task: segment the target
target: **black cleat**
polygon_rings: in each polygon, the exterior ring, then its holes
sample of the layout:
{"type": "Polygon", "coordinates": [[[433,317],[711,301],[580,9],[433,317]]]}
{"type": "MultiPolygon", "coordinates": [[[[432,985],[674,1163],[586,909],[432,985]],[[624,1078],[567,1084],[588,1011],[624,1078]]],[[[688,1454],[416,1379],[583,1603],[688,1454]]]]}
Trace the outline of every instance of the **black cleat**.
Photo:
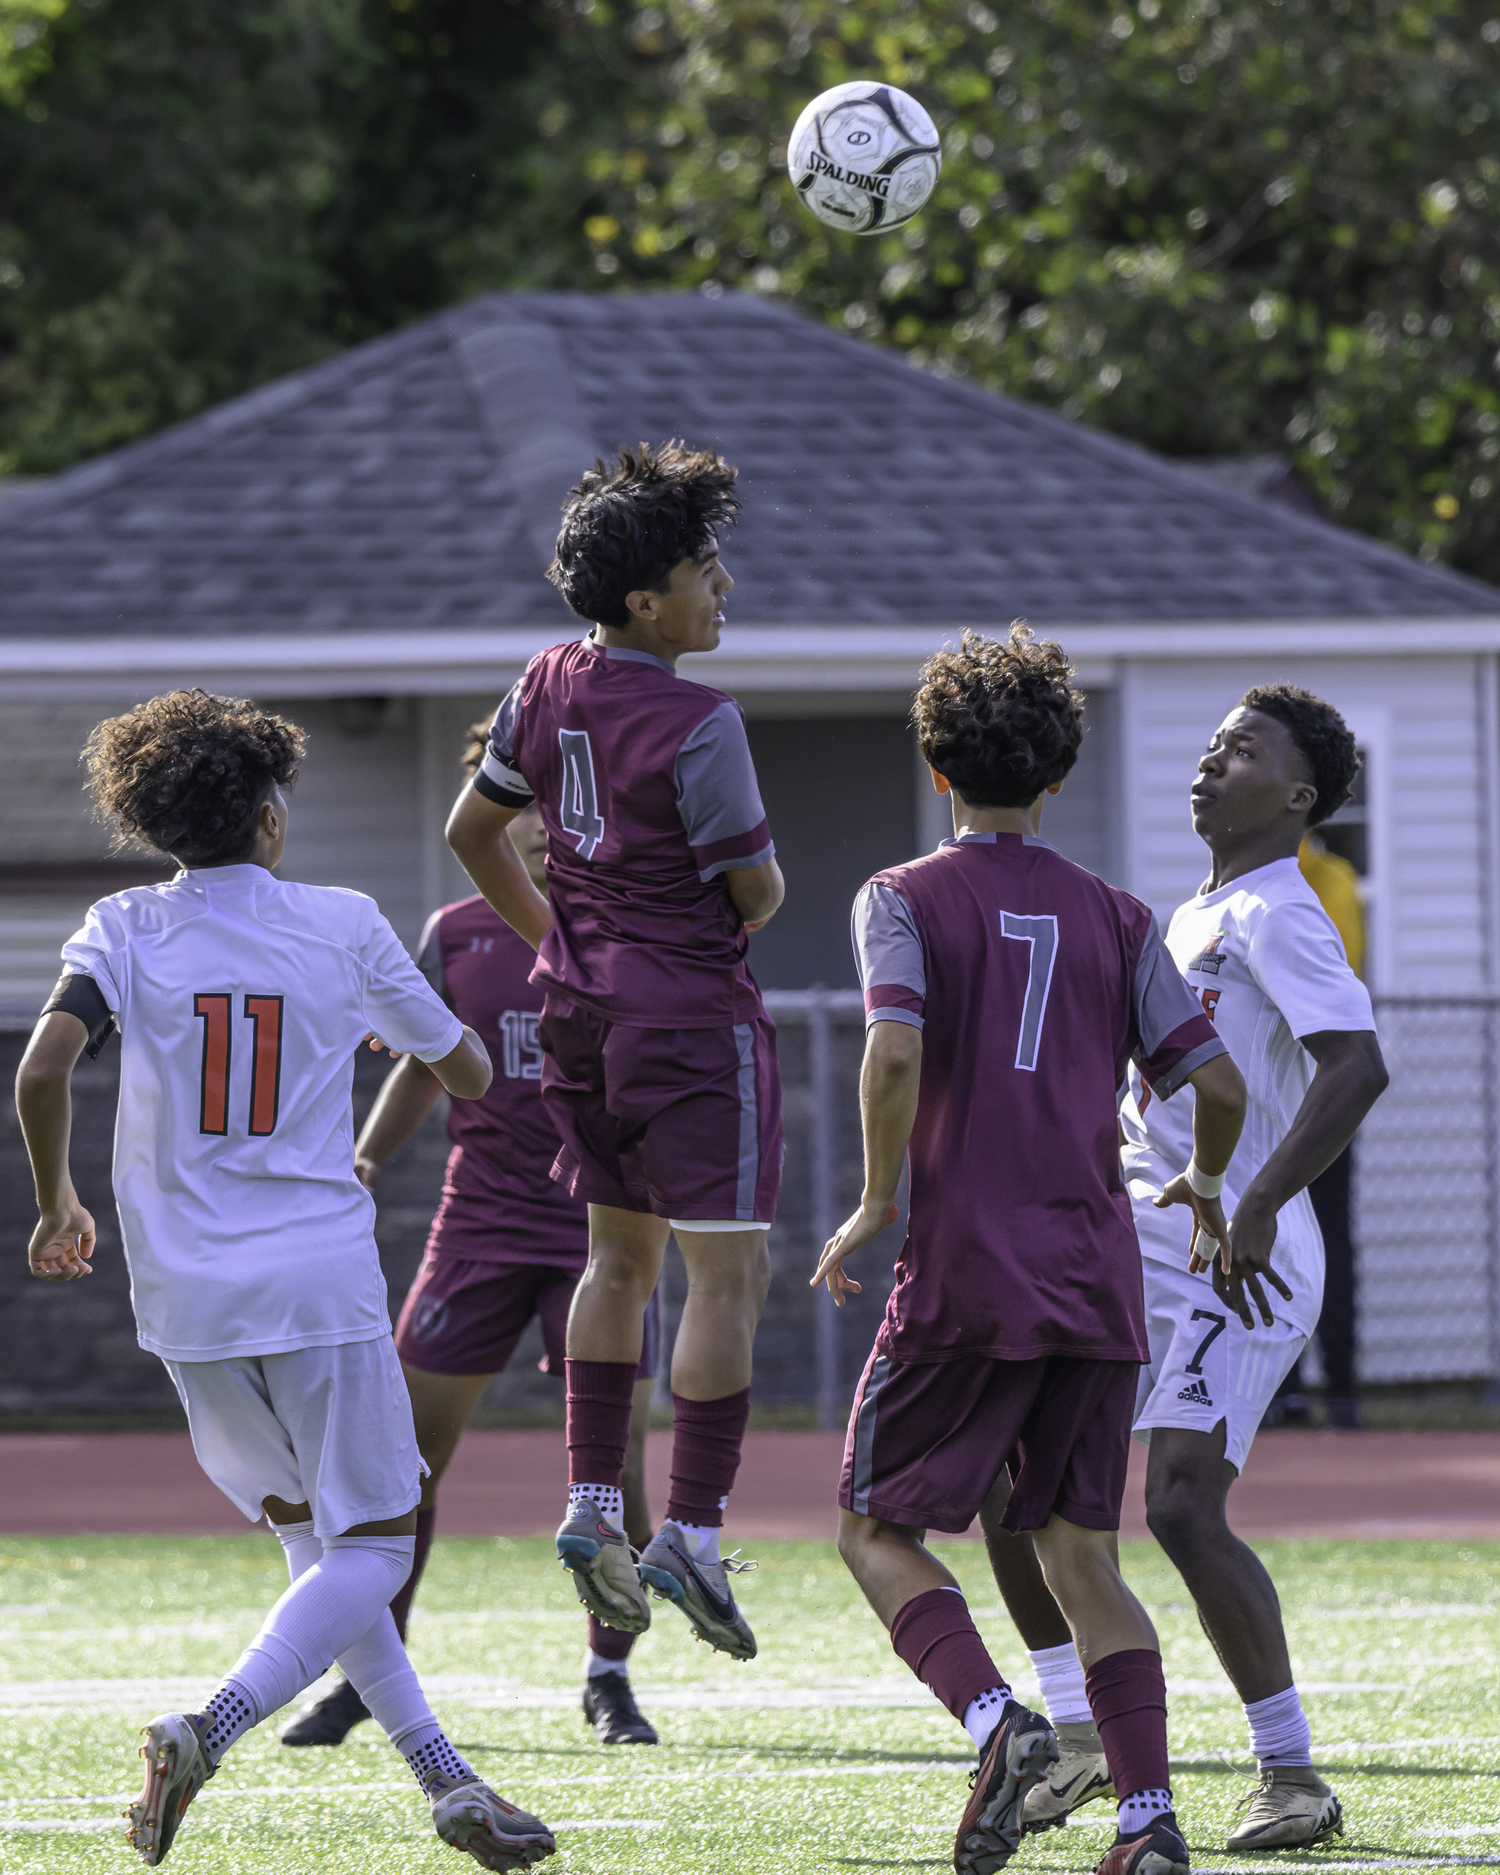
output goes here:
{"type": "Polygon", "coordinates": [[[342,1676],[335,1686],[284,1728],[280,1735],[282,1745],[295,1747],[340,1745],[355,1725],[370,1718],[371,1714],[351,1682],[342,1676]]]}
{"type": "Polygon", "coordinates": [[[620,1672],[591,1676],[586,1682],[582,1700],[582,1708],[586,1720],[593,1728],[600,1742],[605,1745],[635,1744],[654,1745],[659,1742],[657,1733],[638,1708],[628,1677],[620,1672]]]}
{"type": "Polygon", "coordinates": [[[1174,1814],[1168,1811],[1154,1820],[1150,1827],[1134,1836],[1127,1838],[1119,1834],[1096,1868],[1095,1875],[1190,1875],[1189,1851],[1180,1833],[1174,1814]]]}

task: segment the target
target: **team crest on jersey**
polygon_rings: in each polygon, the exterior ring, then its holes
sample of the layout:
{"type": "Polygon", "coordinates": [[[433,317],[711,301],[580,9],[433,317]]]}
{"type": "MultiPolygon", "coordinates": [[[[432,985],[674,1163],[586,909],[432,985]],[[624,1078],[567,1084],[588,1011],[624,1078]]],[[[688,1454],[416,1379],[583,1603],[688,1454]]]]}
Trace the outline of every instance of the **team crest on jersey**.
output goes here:
{"type": "Polygon", "coordinates": [[[1188,971],[1198,971],[1217,975],[1226,955],[1219,949],[1224,942],[1226,934],[1221,928],[1211,939],[1205,947],[1187,966],[1188,971]]]}

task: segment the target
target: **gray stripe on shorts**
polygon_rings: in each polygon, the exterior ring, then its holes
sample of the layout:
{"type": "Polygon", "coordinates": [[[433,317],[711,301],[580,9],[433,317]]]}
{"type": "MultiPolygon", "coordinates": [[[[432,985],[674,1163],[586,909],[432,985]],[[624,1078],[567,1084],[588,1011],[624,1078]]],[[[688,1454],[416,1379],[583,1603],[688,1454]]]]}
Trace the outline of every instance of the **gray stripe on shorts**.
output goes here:
{"type": "Polygon", "coordinates": [[[852,1509],[858,1514],[869,1515],[868,1500],[873,1480],[873,1452],[878,1396],[889,1374],[890,1364],[888,1358],[881,1356],[872,1363],[855,1421],[851,1489],[852,1509]]]}
{"type": "Polygon", "coordinates": [[[735,1024],[734,1031],[738,1054],[738,1092],[740,1104],[740,1124],[735,1218],[754,1222],[759,1169],[758,1106],[757,1100],[754,1028],[749,1024],[735,1024]]]}

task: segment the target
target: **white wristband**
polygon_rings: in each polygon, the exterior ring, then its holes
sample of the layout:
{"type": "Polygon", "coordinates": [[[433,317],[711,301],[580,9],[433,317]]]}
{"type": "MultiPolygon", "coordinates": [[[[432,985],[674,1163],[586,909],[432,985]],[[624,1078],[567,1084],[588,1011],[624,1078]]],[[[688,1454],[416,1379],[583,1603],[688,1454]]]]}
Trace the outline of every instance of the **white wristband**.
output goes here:
{"type": "Polygon", "coordinates": [[[1197,1196],[1207,1199],[1219,1197],[1223,1190],[1227,1174],[1210,1175],[1204,1172],[1193,1157],[1185,1173],[1186,1180],[1190,1188],[1197,1196]]]}

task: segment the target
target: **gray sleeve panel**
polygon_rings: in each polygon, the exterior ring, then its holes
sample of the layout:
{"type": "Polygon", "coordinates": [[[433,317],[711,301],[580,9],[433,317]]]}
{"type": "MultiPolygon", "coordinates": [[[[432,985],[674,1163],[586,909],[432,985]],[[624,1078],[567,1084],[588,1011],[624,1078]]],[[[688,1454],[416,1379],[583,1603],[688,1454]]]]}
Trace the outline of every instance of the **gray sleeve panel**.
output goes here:
{"type": "Polygon", "coordinates": [[[522,679],[515,684],[502,701],[493,720],[479,773],[490,786],[482,791],[496,799],[495,791],[508,796],[524,795],[529,801],[532,791],[515,765],[514,756],[515,728],[520,709],[522,679]]]}
{"type": "MultiPolygon", "coordinates": [[[[727,699],[689,733],[679,750],[675,766],[678,810],[691,847],[703,848],[757,829],[766,819],[740,709],[727,699]]],[[[738,858],[731,863],[741,867],[753,862],[738,858]]]]}
{"type": "Polygon", "coordinates": [[[922,943],[910,905],[898,890],[878,881],[869,881],[857,895],[852,912],[852,939],[862,989],[867,993],[877,986],[903,987],[925,998],[925,959],[922,943]]]}
{"type": "Polygon", "coordinates": [[[1186,1083],[1193,1072],[1208,1061],[1222,1055],[1228,1055],[1228,1049],[1221,1039],[1215,1038],[1203,1043],[1186,1055],[1171,1069],[1152,1084],[1151,1092],[1155,1099],[1167,1100],[1186,1083]]]}
{"type": "Polygon", "coordinates": [[[866,1029],[881,1021],[892,1021],[912,1026],[920,1030],[924,1028],[925,1018],[912,1011],[893,1006],[877,1008],[869,1013],[866,1019],[866,1029]]]}
{"type": "Polygon", "coordinates": [[[452,1003],[446,984],[442,950],[439,934],[441,912],[435,912],[428,920],[422,934],[416,959],[417,967],[433,989],[451,1009],[452,1003]]]}
{"type": "Polygon", "coordinates": [[[1152,917],[1136,968],[1133,992],[1135,1021],[1142,1056],[1149,1059],[1169,1035],[1195,1017],[1203,1016],[1202,1004],[1180,972],[1164,943],[1156,919],[1152,917]]]}

